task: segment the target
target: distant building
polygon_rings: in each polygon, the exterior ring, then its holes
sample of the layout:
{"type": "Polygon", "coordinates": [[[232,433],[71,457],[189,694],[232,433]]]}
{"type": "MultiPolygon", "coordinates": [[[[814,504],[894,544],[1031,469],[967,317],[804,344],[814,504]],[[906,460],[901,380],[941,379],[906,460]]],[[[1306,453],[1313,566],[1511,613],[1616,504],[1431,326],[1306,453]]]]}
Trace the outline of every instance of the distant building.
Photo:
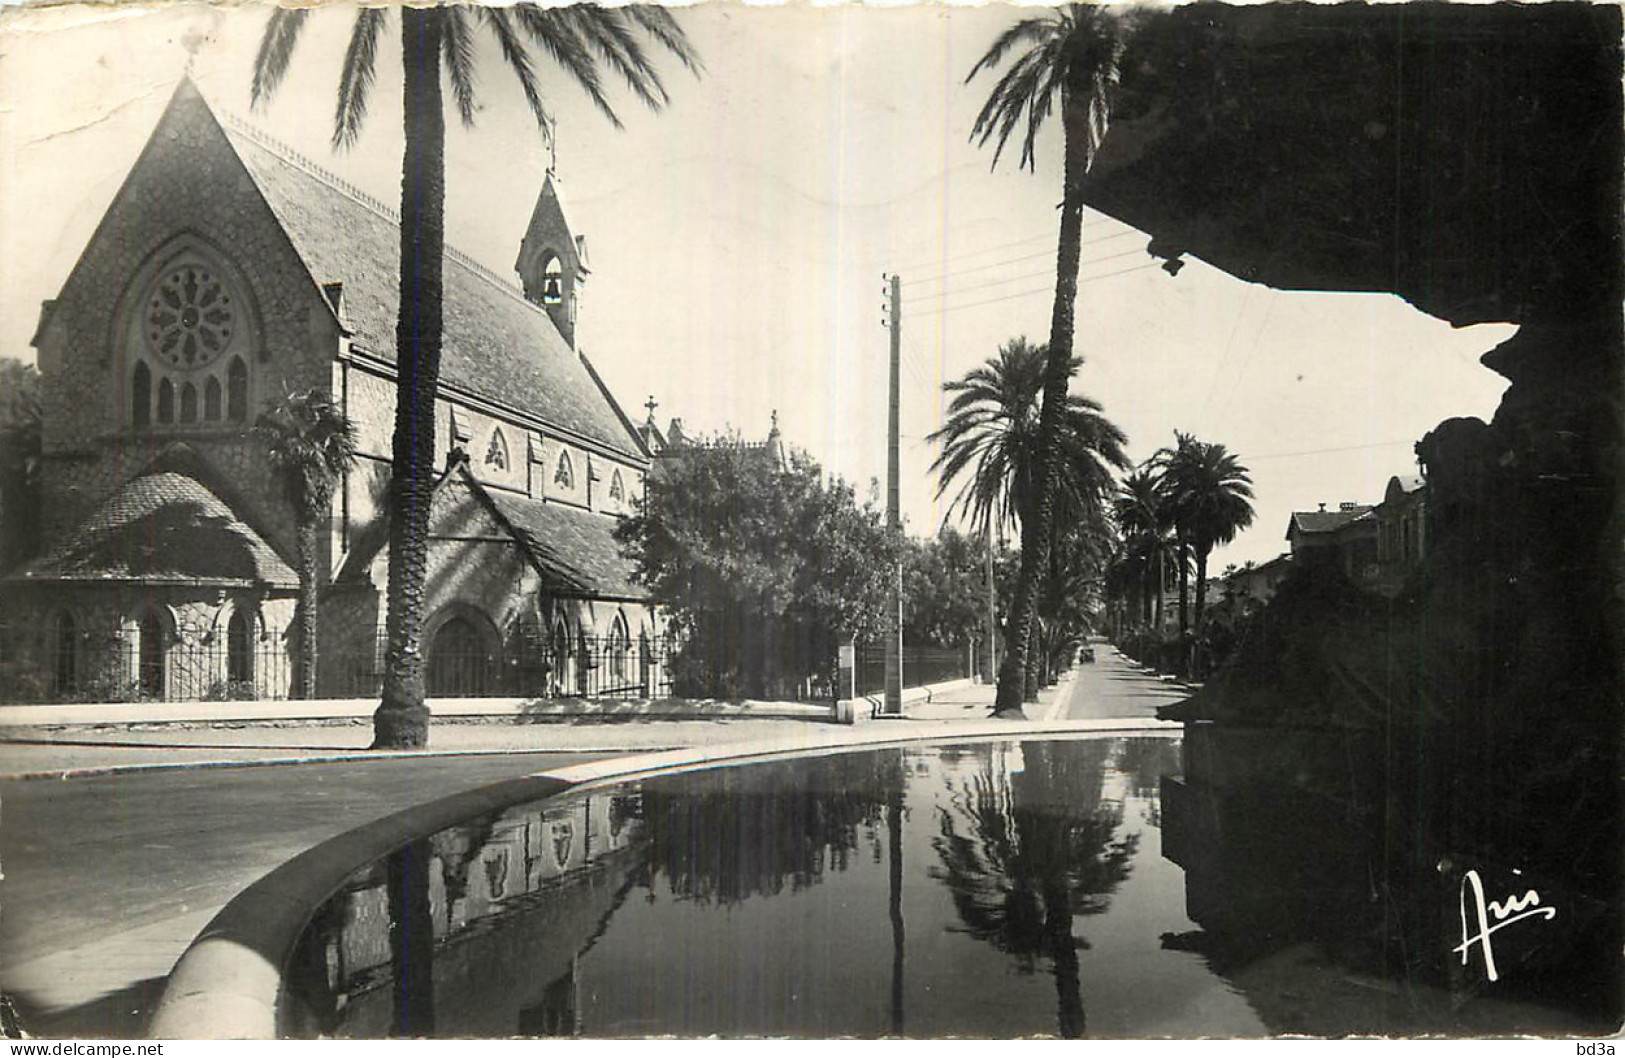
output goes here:
{"type": "Polygon", "coordinates": [[[1373,507],[1345,501],[1334,511],[1328,511],[1323,503],[1317,512],[1293,512],[1286,535],[1294,561],[1303,563],[1334,562],[1350,581],[1367,584],[1375,583],[1378,575],[1377,520],[1373,507]]]}
{"type": "Polygon", "coordinates": [[[1386,595],[1397,592],[1411,573],[1420,566],[1428,553],[1428,489],[1425,479],[1419,475],[1392,477],[1386,488],[1383,501],[1375,510],[1378,523],[1378,586],[1386,595]]]}
{"type": "Polygon", "coordinates": [[[1232,606],[1238,616],[1254,611],[1272,598],[1279,584],[1291,570],[1291,556],[1284,554],[1258,565],[1250,565],[1236,570],[1224,577],[1222,583],[1223,598],[1232,606]]]}

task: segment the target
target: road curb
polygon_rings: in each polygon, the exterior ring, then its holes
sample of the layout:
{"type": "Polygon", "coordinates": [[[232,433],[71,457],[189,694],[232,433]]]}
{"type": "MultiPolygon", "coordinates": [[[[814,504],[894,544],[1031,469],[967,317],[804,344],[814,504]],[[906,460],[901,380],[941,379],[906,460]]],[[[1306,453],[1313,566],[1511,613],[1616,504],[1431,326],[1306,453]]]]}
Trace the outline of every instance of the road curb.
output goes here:
{"type": "Polygon", "coordinates": [[[768,739],[627,756],[546,771],[469,790],[404,810],[321,843],[281,865],[233,898],[191,943],[172,969],[147,1034],[153,1039],[275,1039],[277,1007],[284,967],[311,914],[358,868],[406,844],[477,814],[499,811],[516,804],[597,786],[704,768],[906,744],[1076,733],[1179,734],[1182,725],[1148,718],[1087,721],[916,721],[856,728],[828,727],[803,729],[819,735],[811,740],[768,739]]]}

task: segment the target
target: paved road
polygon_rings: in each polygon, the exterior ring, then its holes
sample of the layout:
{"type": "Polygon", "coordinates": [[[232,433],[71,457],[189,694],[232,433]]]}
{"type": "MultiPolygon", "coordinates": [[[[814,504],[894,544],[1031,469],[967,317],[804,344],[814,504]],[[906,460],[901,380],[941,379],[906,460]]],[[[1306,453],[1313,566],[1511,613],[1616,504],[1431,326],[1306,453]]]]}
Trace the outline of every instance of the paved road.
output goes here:
{"type": "Polygon", "coordinates": [[[219,908],[252,882],[309,846],[399,809],[473,786],[610,754],[522,753],[276,767],[189,770],[0,783],[0,985],[16,1005],[25,1029],[44,1035],[137,1036],[176,958],[219,908]]]}
{"type": "Polygon", "coordinates": [[[1060,711],[1053,715],[1058,719],[1113,719],[1127,717],[1154,717],[1156,709],[1189,696],[1190,692],[1184,685],[1161,678],[1120,654],[1111,646],[1101,643],[1095,646],[1097,661],[1080,665],[1074,670],[1075,678],[1068,694],[1057,706],[1060,711]]]}

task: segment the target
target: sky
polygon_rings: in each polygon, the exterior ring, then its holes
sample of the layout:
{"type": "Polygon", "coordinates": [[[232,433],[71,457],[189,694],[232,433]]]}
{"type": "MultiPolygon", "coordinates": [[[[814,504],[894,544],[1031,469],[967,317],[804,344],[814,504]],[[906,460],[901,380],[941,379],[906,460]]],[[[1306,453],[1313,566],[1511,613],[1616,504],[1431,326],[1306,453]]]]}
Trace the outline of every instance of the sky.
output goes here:
{"type": "MultiPolygon", "coordinates": [[[[545,97],[558,125],[554,154],[546,148],[515,81],[488,40],[480,41],[476,126],[448,123],[447,242],[507,276],[550,160],[573,228],[586,237],[592,273],[582,293],[578,343],[637,422],[652,396],[661,426],[677,415],[690,433],[731,429],[760,440],[775,410],[785,439],[867,492],[886,472],[888,334],[884,325],[885,275],[902,277],[902,508],[910,532],[933,533],[948,511],[930,467],[945,404],[941,383],[961,376],[1014,337],[1047,338],[1058,220],[1060,128],[1045,130],[1031,172],[968,139],[989,80],[964,81],[977,58],[1018,12],[1009,6],[753,6],[707,3],[676,12],[705,63],[700,77],[663,62],[671,104],[656,115],[622,90],[611,97],[625,128],[615,130],[556,68],[539,63],[545,97]]],[[[1145,253],[1146,236],[1093,211],[1086,215],[1076,345],[1085,362],[1073,384],[1128,433],[1130,457],[1143,461],[1182,431],[1228,446],[1252,472],[1256,523],[1211,559],[1212,570],[1281,554],[1290,511],[1379,500],[1389,476],[1416,472],[1412,444],[1444,418],[1491,415],[1506,384],[1477,360],[1514,330],[1500,323],[1456,330],[1389,295],[1277,291],[1233,278],[1195,259],[1170,277],[1145,253]]],[[[386,35],[368,124],[354,148],[331,150],[333,100],[354,6],[328,4],[312,17],[284,85],[267,106],[250,111],[251,62],[269,8],[244,5],[5,10],[0,25],[0,356],[27,359],[41,300],[54,297],[187,69],[216,111],[236,113],[385,202],[398,199],[401,148],[398,42],[386,35]]]]}

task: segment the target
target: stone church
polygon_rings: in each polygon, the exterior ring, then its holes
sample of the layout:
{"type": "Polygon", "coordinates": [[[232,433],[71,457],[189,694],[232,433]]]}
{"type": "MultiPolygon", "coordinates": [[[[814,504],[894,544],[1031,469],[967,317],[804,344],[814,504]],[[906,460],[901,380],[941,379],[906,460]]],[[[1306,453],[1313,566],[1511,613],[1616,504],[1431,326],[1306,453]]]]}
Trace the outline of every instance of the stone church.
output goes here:
{"type": "MultiPolygon", "coordinates": [[[[0,579],[0,661],[12,676],[11,700],[131,700],[285,696],[292,686],[297,547],[291,507],[251,426],[268,400],[285,392],[318,389],[333,396],[357,427],[360,456],[342,482],[321,540],[319,694],[337,698],[377,693],[388,561],[383,520],[393,424],[399,223],[396,212],[242,123],[218,117],[189,81],[183,81],[57,297],[43,306],[35,339],[43,389],[42,551],[0,579]]],[[[550,172],[518,249],[516,282],[447,247],[443,362],[435,422],[437,483],[433,504],[424,641],[431,695],[651,694],[660,679],[650,646],[661,630],[611,532],[641,496],[650,459],[640,435],[574,342],[578,295],[588,273],[584,241],[571,231],[550,172]]]]}

